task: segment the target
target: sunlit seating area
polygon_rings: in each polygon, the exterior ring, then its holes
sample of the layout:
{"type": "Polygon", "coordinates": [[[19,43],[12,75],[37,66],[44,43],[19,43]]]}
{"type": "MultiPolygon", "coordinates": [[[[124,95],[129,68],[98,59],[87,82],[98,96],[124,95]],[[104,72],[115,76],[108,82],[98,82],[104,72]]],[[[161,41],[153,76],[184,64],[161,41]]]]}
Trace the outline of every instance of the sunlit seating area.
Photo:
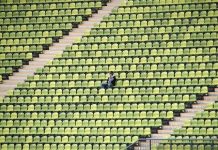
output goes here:
{"type": "MultiPolygon", "coordinates": [[[[66,47],[62,55],[58,55],[55,59],[48,62],[44,67],[37,70],[34,76],[29,76],[25,82],[20,84],[4,98],[0,100],[0,149],[37,149],[110,150],[124,150],[129,145],[142,138],[147,138],[167,124],[187,108],[207,94],[212,88],[218,86],[218,73],[217,48],[218,44],[217,35],[218,28],[217,19],[218,13],[216,0],[129,0],[123,3],[99,24],[96,24],[94,28],[71,46],[66,47]],[[113,71],[117,78],[117,83],[115,87],[107,89],[100,88],[101,83],[105,82],[109,71],[113,71]]],[[[85,16],[91,15],[94,9],[100,8],[103,3],[86,1],[84,5],[79,1],[51,3],[42,5],[31,2],[27,5],[2,2],[6,4],[0,6],[2,11],[0,17],[2,34],[1,45],[2,51],[1,55],[2,75],[12,73],[14,66],[22,66],[23,62],[31,59],[36,52],[42,52],[44,45],[52,44],[54,38],[63,36],[64,31],[72,28],[73,24],[68,22],[81,22],[85,16]],[[46,28],[51,29],[46,22],[55,18],[48,13],[58,12],[55,24],[57,28],[48,32],[46,28]],[[65,24],[64,17],[58,17],[59,13],[68,16],[65,24]],[[16,14],[21,8],[25,10],[23,14],[16,14]],[[42,23],[45,28],[38,32],[42,23]],[[13,20],[22,21],[17,25],[13,20]],[[31,8],[41,8],[36,12],[31,8]],[[31,18],[24,18],[25,14],[31,18]],[[9,63],[13,60],[15,65],[9,63]],[[8,13],[8,9],[14,9],[8,13]],[[35,26],[36,20],[40,20],[35,26]],[[18,19],[13,17],[19,15],[18,19]],[[55,9],[63,8],[59,11],[55,9]],[[27,19],[30,23],[23,20],[27,19]],[[76,13],[72,15],[75,9],[76,13]],[[67,15],[70,10],[70,16],[67,15]],[[13,30],[21,30],[16,32],[13,30]]],[[[197,115],[195,119],[188,123],[181,129],[176,129],[172,137],[176,139],[213,139],[217,137],[217,102],[209,107],[203,112],[197,115]]],[[[191,148],[183,143],[172,145],[179,149],[191,148]]],[[[170,148],[172,143],[166,143],[158,146],[159,149],[170,148]]],[[[200,147],[209,149],[209,145],[199,144],[200,147]]]]}

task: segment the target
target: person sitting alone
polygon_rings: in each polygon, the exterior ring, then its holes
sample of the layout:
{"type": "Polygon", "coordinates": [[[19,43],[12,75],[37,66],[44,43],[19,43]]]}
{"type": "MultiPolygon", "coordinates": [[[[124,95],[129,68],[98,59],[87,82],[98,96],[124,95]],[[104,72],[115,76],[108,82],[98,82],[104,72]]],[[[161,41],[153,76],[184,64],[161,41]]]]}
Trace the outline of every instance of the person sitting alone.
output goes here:
{"type": "Polygon", "coordinates": [[[107,82],[102,84],[101,87],[105,89],[110,88],[111,88],[116,85],[116,78],[113,72],[111,72],[113,71],[109,72],[109,76],[107,80],[107,82]]]}

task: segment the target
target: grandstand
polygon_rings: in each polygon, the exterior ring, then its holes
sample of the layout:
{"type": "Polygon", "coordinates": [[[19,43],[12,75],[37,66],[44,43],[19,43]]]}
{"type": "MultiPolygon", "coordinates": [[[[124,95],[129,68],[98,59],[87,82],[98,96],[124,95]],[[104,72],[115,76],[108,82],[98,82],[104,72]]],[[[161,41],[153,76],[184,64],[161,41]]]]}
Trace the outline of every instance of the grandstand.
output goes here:
{"type": "Polygon", "coordinates": [[[218,149],[218,103],[217,99],[218,93],[218,49],[218,25],[217,21],[218,15],[218,0],[212,0],[83,0],[0,0],[0,76],[1,80],[0,89],[0,138],[0,149],[7,150],[48,150],[52,149],[77,150],[151,150],[178,150],[191,150],[218,149]],[[113,71],[118,79],[115,87],[107,89],[100,88],[101,83],[105,82],[109,71],[113,71]]]}

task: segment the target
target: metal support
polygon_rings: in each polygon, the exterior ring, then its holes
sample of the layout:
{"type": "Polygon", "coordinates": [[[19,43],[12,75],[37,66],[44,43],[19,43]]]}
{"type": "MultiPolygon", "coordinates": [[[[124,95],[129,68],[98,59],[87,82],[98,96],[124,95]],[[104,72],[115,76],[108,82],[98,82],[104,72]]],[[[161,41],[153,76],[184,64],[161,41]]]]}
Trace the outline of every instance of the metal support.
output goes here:
{"type": "Polygon", "coordinates": [[[151,140],[149,140],[149,150],[151,150],[151,140]]]}

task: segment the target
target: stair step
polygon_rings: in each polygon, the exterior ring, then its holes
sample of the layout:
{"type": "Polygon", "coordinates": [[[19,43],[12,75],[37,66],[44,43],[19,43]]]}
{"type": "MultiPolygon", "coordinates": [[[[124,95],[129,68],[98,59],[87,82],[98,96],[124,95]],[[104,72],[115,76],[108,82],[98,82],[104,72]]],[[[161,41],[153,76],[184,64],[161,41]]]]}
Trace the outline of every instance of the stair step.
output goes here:
{"type": "Polygon", "coordinates": [[[183,113],[185,114],[181,114],[181,117],[191,118],[195,115],[188,113],[183,113]]]}
{"type": "Polygon", "coordinates": [[[218,93],[213,93],[215,94],[209,94],[213,96],[218,96],[218,93]]]}
{"type": "Polygon", "coordinates": [[[181,126],[177,125],[168,125],[170,126],[165,126],[161,129],[166,130],[172,130],[181,126]]]}
{"type": "Polygon", "coordinates": [[[205,96],[204,99],[207,100],[212,100],[218,96],[205,96]]]}
{"type": "MultiPolygon", "coordinates": [[[[164,139],[169,137],[169,134],[155,134],[157,135],[152,135],[151,137],[151,141],[153,139],[164,139]]],[[[149,141],[149,138],[148,139],[149,141]]]]}
{"type": "Polygon", "coordinates": [[[164,130],[159,130],[158,133],[161,134],[169,134],[173,131],[169,129],[162,129],[164,130]]]}
{"type": "Polygon", "coordinates": [[[184,122],[169,122],[169,126],[179,126],[184,122]]]}

